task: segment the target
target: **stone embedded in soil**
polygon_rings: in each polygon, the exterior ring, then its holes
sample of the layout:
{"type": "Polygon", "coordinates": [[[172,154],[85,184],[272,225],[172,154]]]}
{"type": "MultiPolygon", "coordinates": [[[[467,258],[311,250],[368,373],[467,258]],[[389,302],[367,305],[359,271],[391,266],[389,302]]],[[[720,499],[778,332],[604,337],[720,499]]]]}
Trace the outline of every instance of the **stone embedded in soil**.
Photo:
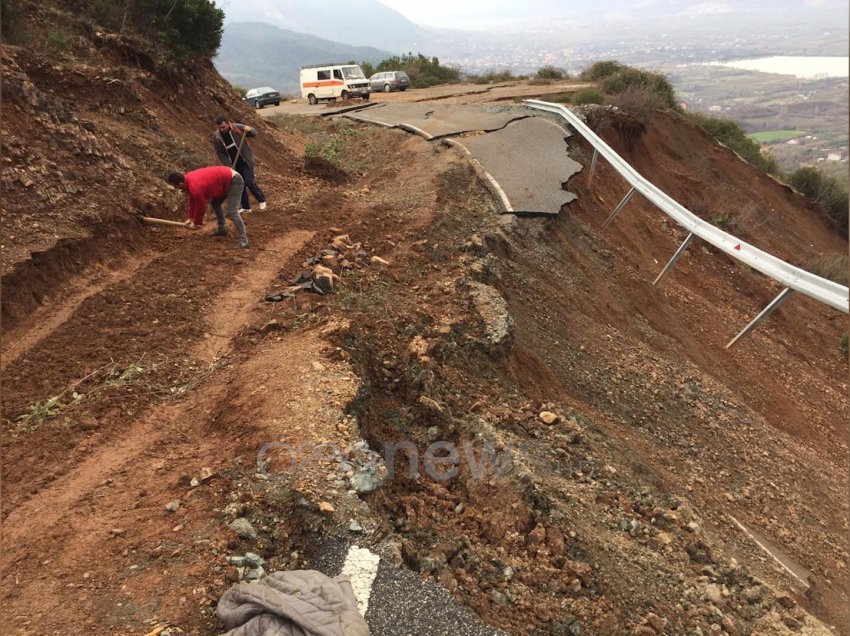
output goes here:
{"type": "Polygon", "coordinates": [[[514,336],[513,332],[514,322],[509,312],[508,304],[495,287],[473,281],[469,283],[469,287],[474,306],[484,326],[484,340],[488,352],[495,357],[502,357],[512,349],[514,336]]]}
{"type": "Polygon", "coordinates": [[[705,592],[706,598],[710,601],[715,604],[719,604],[722,600],[722,596],[720,588],[714,584],[710,584],[706,586],[705,592]]]}
{"type": "Polygon", "coordinates": [[[178,500],[174,500],[165,505],[165,509],[170,512],[175,512],[179,509],[180,505],[180,501],[178,500]]]}
{"type": "Polygon", "coordinates": [[[540,420],[544,422],[545,424],[550,425],[557,423],[559,420],[559,416],[556,414],[549,411],[540,411],[539,416],[540,420]]]}
{"type": "Polygon", "coordinates": [[[374,473],[365,471],[361,471],[352,476],[350,480],[351,487],[355,490],[358,495],[369,494],[378,488],[382,482],[382,478],[378,475],[374,473]]]}
{"type": "Polygon", "coordinates": [[[255,540],[258,536],[256,531],[250,522],[244,516],[236,519],[229,524],[229,528],[235,532],[239,538],[246,540],[255,540]]]}
{"type": "Polygon", "coordinates": [[[335,508],[331,503],[324,501],[319,503],[319,511],[326,514],[331,514],[335,512],[335,508]]]}
{"type": "Polygon", "coordinates": [[[259,555],[255,553],[251,552],[246,552],[244,557],[245,565],[253,568],[257,568],[262,566],[266,563],[264,559],[259,555]]]}
{"type": "Polygon", "coordinates": [[[493,590],[491,594],[491,599],[495,604],[500,605],[505,605],[509,602],[505,594],[497,590],[493,590]]]}
{"type": "Polygon", "coordinates": [[[347,528],[352,532],[358,533],[363,532],[363,527],[360,522],[356,520],[352,520],[347,528]]]}

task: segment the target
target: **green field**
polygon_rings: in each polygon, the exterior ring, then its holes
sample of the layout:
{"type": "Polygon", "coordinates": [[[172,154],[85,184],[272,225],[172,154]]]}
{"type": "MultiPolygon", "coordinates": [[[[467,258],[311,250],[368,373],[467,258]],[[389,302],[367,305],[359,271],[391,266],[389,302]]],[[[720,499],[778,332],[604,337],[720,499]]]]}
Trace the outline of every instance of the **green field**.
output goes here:
{"type": "Polygon", "coordinates": [[[764,131],[756,133],[752,133],[747,136],[760,143],[772,143],[781,141],[785,141],[808,134],[804,131],[794,130],[775,130],[771,131],[764,131]]]}

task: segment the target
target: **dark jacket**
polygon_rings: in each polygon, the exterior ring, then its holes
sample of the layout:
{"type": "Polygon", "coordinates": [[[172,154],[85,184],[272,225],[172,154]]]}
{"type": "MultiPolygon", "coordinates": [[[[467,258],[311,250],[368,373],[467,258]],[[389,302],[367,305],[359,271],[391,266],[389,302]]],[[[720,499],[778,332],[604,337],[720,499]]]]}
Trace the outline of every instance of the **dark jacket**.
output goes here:
{"type": "MultiPolygon", "coordinates": [[[[222,165],[231,166],[232,162],[226,148],[224,141],[220,132],[217,129],[211,136],[212,143],[218,158],[222,165]]],[[[231,131],[235,144],[239,145],[242,139],[243,134],[249,138],[257,136],[256,129],[253,128],[245,134],[245,125],[240,123],[233,123],[231,131]]],[[[242,146],[240,156],[253,170],[255,161],[254,155],[246,139],[242,146]]]]}

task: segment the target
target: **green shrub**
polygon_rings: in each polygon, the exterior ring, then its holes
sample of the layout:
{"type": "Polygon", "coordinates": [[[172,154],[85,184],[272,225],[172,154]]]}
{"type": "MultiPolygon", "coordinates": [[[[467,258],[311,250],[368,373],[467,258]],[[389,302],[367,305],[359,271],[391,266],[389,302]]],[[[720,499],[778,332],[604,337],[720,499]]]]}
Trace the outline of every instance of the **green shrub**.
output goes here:
{"type": "Polygon", "coordinates": [[[486,73],[478,75],[473,74],[467,75],[467,79],[475,84],[479,84],[479,85],[503,82],[516,81],[524,78],[521,76],[514,76],[509,70],[499,71],[494,71],[492,70],[486,73]]]}
{"type": "Polygon", "coordinates": [[[747,161],[766,172],[773,174],[778,174],[778,167],[775,161],[771,156],[761,152],[760,145],[747,136],[736,122],[721,118],[714,117],[691,111],[685,111],[685,117],[701,127],[716,139],[736,152],[747,161]]]}
{"type": "Polygon", "coordinates": [[[411,79],[411,87],[422,88],[444,83],[458,82],[460,75],[460,68],[442,65],[437,57],[427,57],[419,53],[415,55],[409,53],[404,55],[388,58],[376,65],[361,61],[360,65],[367,77],[377,72],[396,71],[405,71],[411,79]]]}
{"type": "Polygon", "coordinates": [[[549,85],[553,83],[553,80],[549,79],[534,78],[528,81],[529,85],[549,85]]]}
{"type": "Polygon", "coordinates": [[[586,88],[576,91],[572,96],[571,101],[574,105],[599,104],[603,104],[605,101],[604,95],[597,89],[593,88],[586,88]]]}
{"type": "MultiPolygon", "coordinates": [[[[827,175],[814,166],[805,166],[798,169],[789,176],[789,183],[820,207],[831,220],[840,234],[846,238],[848,234],[848,187],[834,177],[827,175]]],[[[845,255],[845,271],[847,265],[845,255]]],[[[845,285],[846,283],[846,270],[845,272],[845,285]]]]}
{"type": "Polygon", "coordinates": [[[119,31],[128,30],[153,39],[172,55],[179,59],[209,58],[213,56],[220,46],[223,28],[224,11],[216,6],[213,0],[131,0],[121,3],[110,0],[96,0],[89,8],[92,18],[99,24],[111,30],[119,31]]]}
{"type": "Polygon", "coordinates": [[[536,79],[549,80],[559,80],[568,79],[569,75],[564,69],[558,68],[552,65],[546,65],[539,68],[536,74],[536,79]]]}
{"type": "Polygon", "coordinates": [[[622,67],[620,70],[603,78],[600,82],[603,91],[612,95],[621,95],[630,91],[641,91],[648,95],[654,95],[662,108],[676,109],[677,105],[676,95],[673,87],[666,76],[662,74],[630,67],[622,67]]]}
{"type": "Polygon", "coordinates": [[[72,35],[62,30],[52,30],[48,33],[46,42],[49,47],[56,51],[66,51],[71,47],[72,39],[72,35]]]}
{"type": "Polygon", "coordinates": [[[597,82],[610,76],[618,72],[624,68],[624,65],[616,61],[610,60],[597,62],[586,69],[579,75],[581,80],[593,82],[597,82]]]}

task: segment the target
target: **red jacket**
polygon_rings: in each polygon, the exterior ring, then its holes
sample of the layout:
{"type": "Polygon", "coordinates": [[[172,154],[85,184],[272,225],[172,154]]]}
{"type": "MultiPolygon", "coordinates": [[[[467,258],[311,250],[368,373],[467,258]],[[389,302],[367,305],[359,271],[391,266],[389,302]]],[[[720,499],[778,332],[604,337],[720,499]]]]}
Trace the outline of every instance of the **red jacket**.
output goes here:
{"type": "Polygon", "coordinates": [[[203,225],[207,201],[225,198],[233,177],[233,171],[227,166],[212,166],[195,170],[185,174],[185,184],[189,199],[189,219],[198,225],[203,225]]]}

